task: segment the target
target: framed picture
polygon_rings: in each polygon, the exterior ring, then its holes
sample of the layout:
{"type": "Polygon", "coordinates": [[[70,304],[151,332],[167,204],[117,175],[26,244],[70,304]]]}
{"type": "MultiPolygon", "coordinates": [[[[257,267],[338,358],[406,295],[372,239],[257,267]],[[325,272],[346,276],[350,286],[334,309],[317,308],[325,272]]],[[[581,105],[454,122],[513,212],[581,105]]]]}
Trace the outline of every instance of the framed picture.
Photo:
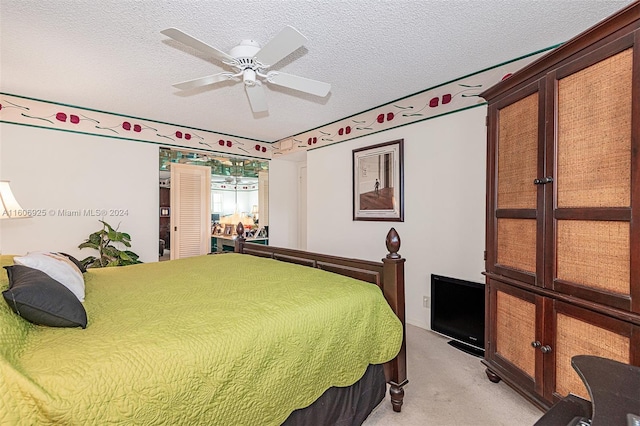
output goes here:
{"type": "Polygon", "coordinates": [[[231,224],[226,224],[224,230],[223,234],[226,236],[230,236],[233,235],[234,230],[234,226],[231,224]]]}
{"type": "Polygon", "coordinates": [[[266,229],[262,226],[258,228],[254,234],[254,238],[265,238],[266,236],[266,229]]]}
{"type": "Polygon", "coordinates": [[[403,169],[403,139],[389,142],[353,150],[353,220],[372,221],[395,221],[404,222],[403,169]]]}
{"type": "Polygon", "coordinates": [[[169,217],[170,215],[170,208],[168,207],[160,207],[160,217],[169,217]]]}

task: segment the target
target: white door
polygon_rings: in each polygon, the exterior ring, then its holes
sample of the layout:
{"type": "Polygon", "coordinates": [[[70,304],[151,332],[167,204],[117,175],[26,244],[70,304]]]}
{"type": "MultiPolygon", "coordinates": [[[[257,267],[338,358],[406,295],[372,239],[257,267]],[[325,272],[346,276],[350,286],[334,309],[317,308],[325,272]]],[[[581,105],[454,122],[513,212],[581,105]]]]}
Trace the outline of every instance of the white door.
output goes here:
{"type": "Polygon", "coordinates": [[[298,235],[298,249],[303,250],[307,250],[307,165],[305,163],[299,166],[298,189],[298,199],[299,203],[298,210],[298,222],[299,226],[298,235]]]}
{"type": "Polygon", "coordinates": [[[177,259],[210,253],[211,241],[211,219],[210,208],[211,186],[211,171],[210,167],[172,163],[170,167],[171,171],[171,217],[170,221],[171,231],[171,242],[170,259],[177,259]]]}
{"type": "Polygon", "coordinates": [[[269,226],[269,186],[268,171],[263,170],[258,173],[259,197],[259,202],[258,206],[259,212],[259,226],[269,226]]]}

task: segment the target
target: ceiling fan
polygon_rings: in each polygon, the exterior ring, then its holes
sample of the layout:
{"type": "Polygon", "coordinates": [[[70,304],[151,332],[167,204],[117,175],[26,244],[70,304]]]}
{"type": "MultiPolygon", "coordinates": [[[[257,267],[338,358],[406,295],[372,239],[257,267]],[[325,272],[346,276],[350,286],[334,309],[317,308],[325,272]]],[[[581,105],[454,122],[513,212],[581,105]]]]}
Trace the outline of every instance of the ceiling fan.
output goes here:
{"type": "Polygon", "coordinates": [[[331,88],[331,84],[277,71],[266,71],[272,66],[299,48],[307,41],[306,37],[291,26],[287,26],[261,48],[255,40],[243,40],[227,54],[175,28],[164,29],[161,33],[173,39],[221,61],[225,64],[234,68],[236,72],[223,72],[174,84],[173,86],[182,90],[189,90],[229,80],[242,81],[253,112],[268,111],[266,96],[262,86],[263,82],[274,84],[322,97],[326,96],[331,88]]]}

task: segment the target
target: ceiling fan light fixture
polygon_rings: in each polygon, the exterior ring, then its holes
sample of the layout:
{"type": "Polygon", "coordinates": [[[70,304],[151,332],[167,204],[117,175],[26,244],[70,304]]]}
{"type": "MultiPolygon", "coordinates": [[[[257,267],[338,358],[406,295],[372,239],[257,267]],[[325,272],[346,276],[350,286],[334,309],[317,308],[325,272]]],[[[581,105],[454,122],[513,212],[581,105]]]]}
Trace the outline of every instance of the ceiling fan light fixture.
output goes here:
{"type": "Polygon", "coordinates": [[[254,86],[256,83],[256,72],[252,69],[246,68],[243,72],[243,81],[246,86],[254,86]]]}

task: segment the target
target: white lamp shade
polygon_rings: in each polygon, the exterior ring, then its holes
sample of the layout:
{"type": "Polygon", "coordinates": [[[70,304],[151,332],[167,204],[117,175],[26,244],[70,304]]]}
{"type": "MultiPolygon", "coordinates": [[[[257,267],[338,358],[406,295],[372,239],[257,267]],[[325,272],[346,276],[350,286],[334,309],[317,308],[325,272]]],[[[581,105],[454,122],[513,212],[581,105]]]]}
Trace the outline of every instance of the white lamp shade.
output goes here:
{"type": "Polygon", "coordinates": [[[30,217],[27,213],[19,204],[15,198],[12,192],[8,181],[0,181],[0,205],[1,209],[0,214],[0,219],[25,218],[30,217]]]}

